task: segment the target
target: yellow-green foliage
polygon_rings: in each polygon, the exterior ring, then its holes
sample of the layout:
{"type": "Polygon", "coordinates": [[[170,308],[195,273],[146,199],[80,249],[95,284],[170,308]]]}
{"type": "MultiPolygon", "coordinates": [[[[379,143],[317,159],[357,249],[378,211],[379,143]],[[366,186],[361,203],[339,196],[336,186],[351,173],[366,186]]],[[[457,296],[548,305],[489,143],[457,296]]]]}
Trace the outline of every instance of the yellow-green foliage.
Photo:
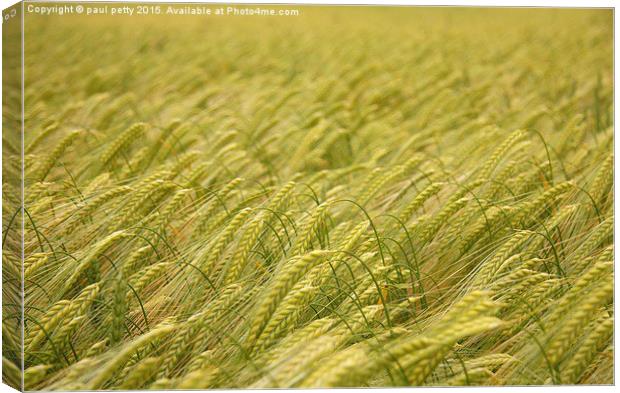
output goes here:
{"type": "MultiPolygon", "coordinates": [[[[612,384],[613,275],[612,14],[610,10],[466,9],[301,7],[298,17],[75,17],[26,18],[25,145],[27,149],[25,243],[25,379],[30,390],[451,385],[612,384]]],[[[15,172],[16,150],[5,149],[5,175],[15,172]]],[[[16,256],[5,252],[6,274],[20,274],[16,256]]],[[[15,358],[4,358],[6,378],[16,379],[15,358]]],[[[15,305],[7,301],[4,320],[14,324],[15,305]]],[[[19,345],[12,332],[3,330],[5,346],[19,345]]],[[[10,230],[6,241],[17,244],[10,230]]]]}

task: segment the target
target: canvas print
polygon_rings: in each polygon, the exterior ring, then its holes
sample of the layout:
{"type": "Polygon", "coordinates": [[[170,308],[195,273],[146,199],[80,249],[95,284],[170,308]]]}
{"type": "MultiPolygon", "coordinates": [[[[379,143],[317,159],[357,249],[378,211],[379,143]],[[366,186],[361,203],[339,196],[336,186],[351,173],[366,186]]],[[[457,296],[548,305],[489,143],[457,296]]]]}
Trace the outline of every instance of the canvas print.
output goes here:
{"type": "Polygon", "coordinates": [[[36,391],[556,385],[613,385],[613,254],[613,10],[601,8],[512,8],[103,2],[26,2],[3,10],[2,257],[2,382],[20,390],[36,391]]]}

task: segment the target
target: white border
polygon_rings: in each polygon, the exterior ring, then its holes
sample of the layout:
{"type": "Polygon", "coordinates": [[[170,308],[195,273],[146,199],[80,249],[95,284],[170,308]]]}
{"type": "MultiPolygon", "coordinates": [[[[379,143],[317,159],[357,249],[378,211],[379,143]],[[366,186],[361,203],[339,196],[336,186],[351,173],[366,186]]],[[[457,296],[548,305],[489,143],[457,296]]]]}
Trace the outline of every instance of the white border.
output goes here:
{"type": "MultiPolygon", "coordinates": [[[[212,3],[231,4],[235,3],[248,4],[283,4],[306,5],[366,5],[389,6],[401,5],[404,6],[447,6],[470,7],[567,7],[594,8],[611,8],[615,7],[616,2],[607,0],[574,1],[548,1],[524,0],[520,1],[510,0],[501,1],[483,0],[466,1],[458,0],[429,0],[423,1],[401,0],[390,0],[386,1],[380,0],[311,0],[307,1],[291,0],[237,0],[233,1],[217,0],[202,1],[174,0],[163,1],[153,0],[132,0],[124,1],[120,0],[116,1],[112,0],[91,0],[87,1],[69,0],[24,0],[24,2],[33,2],[50,3],[54,2],[65,3],[100,3],[122,2],[145,3],[203,3],[207,4],[212,3]]],[[[18,1],[10,0],[10,4],[16,4],[18,1]]],[[[11,5],[7,5],[2,8],[7,8],[11,5]]]]}

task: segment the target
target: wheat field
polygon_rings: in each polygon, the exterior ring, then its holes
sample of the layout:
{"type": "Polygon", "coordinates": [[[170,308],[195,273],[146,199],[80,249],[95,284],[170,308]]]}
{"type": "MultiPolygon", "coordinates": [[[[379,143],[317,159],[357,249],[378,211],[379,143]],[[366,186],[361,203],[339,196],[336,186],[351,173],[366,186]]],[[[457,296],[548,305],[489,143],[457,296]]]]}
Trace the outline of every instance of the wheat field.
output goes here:
{"type": "MultiPolygon", "coordinates": [[[[613,384],[613,127],[612,10],[596,10],[301,6],[297,17],[98,17],[25,15],[24,250],[23,360],[19,286],[22,277],[19,182],[21,166],[19,134],[3,134],[3,381],[19,387],[21,360],[26,390],[89,390],[595,384],[613,384]]],[[[5,83],[6,95],[16,100],[20,94],[5,83]]],[[[4,122],[18,121],[19,114],[4,112],[4,122]]]]}

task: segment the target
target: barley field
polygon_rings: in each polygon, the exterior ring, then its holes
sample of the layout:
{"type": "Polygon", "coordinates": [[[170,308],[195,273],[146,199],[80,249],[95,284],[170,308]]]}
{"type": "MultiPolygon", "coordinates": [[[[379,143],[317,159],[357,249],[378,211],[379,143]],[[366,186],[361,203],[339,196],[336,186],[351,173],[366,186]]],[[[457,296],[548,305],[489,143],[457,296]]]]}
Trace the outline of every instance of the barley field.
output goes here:
{"type": "MultiPolygon", "coordinates": [[[[24,216],[20,217],[20,133],[3,134],[3,381],[19,387],[21,360],[26,390],[89,390],[595,384],[613,384],[613,127],[612,10],[604,10],[298,6],[300,16],[143,17],[25,16],[24,216]],[[20,312],[21,223],[24,227],[24,319],[20,312]]],[[[8,101],[20,98],[16,86],[5,82],[8,101]]],[[[5,124],[18,122],[19,113],[4,110],[5,124]]]]}

